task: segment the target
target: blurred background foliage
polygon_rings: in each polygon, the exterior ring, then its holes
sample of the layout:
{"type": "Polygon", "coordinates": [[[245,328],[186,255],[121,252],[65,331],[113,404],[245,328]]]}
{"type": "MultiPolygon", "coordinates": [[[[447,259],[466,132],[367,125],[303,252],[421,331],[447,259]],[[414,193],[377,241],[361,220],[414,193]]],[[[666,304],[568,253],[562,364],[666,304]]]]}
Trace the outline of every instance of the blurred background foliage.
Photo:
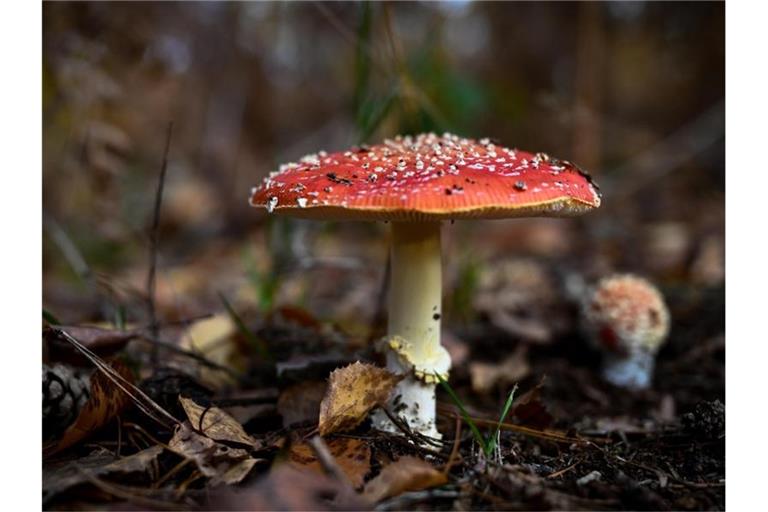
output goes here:
{"type": "Polygon", "coordinates": [[[386,260],[387,229],[383,224],[335,224],[271,219],[247,205],[249,189],[280,164],[321,149],[332,151],[402,133],[446,130],[473,137],[491,136],[504,144],[575,161],[593,173],[604,193],[604,207],[584,218],[465,222],[446,226],[446,291],[455,320],[471,317],[472,295],[485,265],[514,256],[533,257],[590,278],[618,269],[650,274],[670,288],[683,281],[718,288],[724,282],[724,3],[658,2],[455,2],[368,3],[316,2],[256,2],[126,3],[46,2],[43,6],[44,307],[64,321],[143,321],[149,228],[168,124],[174,122],[160,226],[158,265],[158,307],[163,319],[183,318],[221,308],[220,291],[236,306],[265,310],[277,303],[303,304],[324,317],[368,319],[374,314],[386,260]]]}

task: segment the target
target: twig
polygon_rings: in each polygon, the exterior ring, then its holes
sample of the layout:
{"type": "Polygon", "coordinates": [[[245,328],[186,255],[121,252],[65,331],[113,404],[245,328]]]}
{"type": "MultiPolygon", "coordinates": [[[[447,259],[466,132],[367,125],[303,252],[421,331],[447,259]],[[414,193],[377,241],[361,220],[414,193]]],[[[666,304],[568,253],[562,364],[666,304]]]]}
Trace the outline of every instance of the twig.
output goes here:
{"type": "Polygon", "coordinates": [[[565,468],[552,473],[546,476],[547,479],[553,479],[559,477],[577,467],[583,461],[579,460],[565,468]]]}
{"type": "Polygon", "coordinates": [[[448,460],[443,471],[444,474],[448,475],[452,467],[455,463],[454,461],[457,455],[458,455],[461,438],[462,426],[463,423],[460,416],[456,414],[455,419],[455,433],[453,446],[448,460]]]}
{"type": "Polygon", "coordinates": [[[190,463],[192,462],[192,459],[184,459],[178,464],[164,475],[152,484],[152,488],[158,488],[169,479],[190,463]]]}
{"type": "MultiPolygon", "coordinates": [[[[155,300],[156,274],[158,236],[162,198],[167,168],[168,157],[173,127],[173,121],[168,124],[166,140],[155,199],[152,224],[150,229],[149,246],[149,268],[147,280],[147,307],[151,334],[155,339],[158,334],[158,328],[156,319],[155,300]]],[[[157,364],[159,351],[155,345],[152,351],[151,359],[153,366],[157,364]]]]}
{"type": "Polygon", "coordinates": [[[243,379],[243,375],[228,367],[215,362],[208,359],[202,355],[180,347],[170,342],[155,338],[154,338],[147,334],[143,334],[138,338],[150,344],[155,348],[160,347],[183,356],[193,359],[210,368],[224,372],[239,381],[243,379]]]}
{"type": "Polygon", "coordinates": [[[315,453],[318,460],[326,472],[340,482],[351,489],[352,487],[351,483],[331,453],[327,445],[319,435],[317,435],[309,439],[309,443],[315,453]]]}
{"type": "Polygon", "coordinates": [[[140,389],[128,381],[98,356],[63,329],[57,329],[60,335],[68,341],[110,379],[114,385],[127,394],[142,412],[165,427],[170,429],[170,424],[180,424],[180,421],[170,414],[147,395],[140,389]],[[158,413],[163,419],[154,414],[152,410],[158,413]]]}
{"type": "Polygon", "coordinates": [[[125,486],[113,483],[108,483],[100,479],[78,465],[73,465],[83,476],[87,480],[102,491],[114,496],[147,508],[162,510],[184,510],[186,507],[176,503],[168,501],[164,501],[141,495],[139,494],[150,494],[153,492],[141,488],[125,486]]]}
{"type": "MultiPolygon", "coordinates": [[[[125,423],[125,427],[134,429],[156,445],[158,445],[171,452],[173,451],[168,444],[160,441],[148,432],[141,426],[135,423],[131,422],[125,423]]],[[[141,448],[143,449],[152,446],[148,441],[147,446],[141,448]]]]}
{"type": "Polygon", "coordinates": [[[436,447],[442,447],[442,444],[431,438],[412,431],[407,424],[394,415],[385,407],[381,407],[381,408],[385,414],[394,425],[413,442],[418,449],[423,450],[434,455],[443,456],[441,453],[425,447],[425,444],[429,444],[436,447]]]}
{"type": "MultiPolygon", "coordinates": [[[[612,440],[605,438],[590,438],[589,440],[567,436],[557,431],[551,431],[539,430],[523,426],[506,423],[498,423],[498,420],[492,420],[470,416],[471,420],[475,422],[478,426],[500,427],[500,430],[510,431],[530,436],[561,443],[575,443],[582,444],[590,442],[597,442],[610,443],[612,440]]],[[[456,413],[454,409],[439,403],[438,406],[438,414],[448,414],[455,415],[456,413]]]]}

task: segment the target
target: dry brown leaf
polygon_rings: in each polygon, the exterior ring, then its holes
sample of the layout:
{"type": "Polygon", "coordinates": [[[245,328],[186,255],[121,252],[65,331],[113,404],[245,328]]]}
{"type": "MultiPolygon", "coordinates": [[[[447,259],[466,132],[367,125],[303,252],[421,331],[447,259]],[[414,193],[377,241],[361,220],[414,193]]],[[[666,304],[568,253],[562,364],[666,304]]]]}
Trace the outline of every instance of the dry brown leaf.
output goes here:
{"type": "Polygon", "coordinates": [[[310,421],[316,421],[319,415],[321,401],[325,395],[327,386],[326,382],[316,381],[309,380],[295,384],[282,391],[277,402],[277,409],[283,420],[283,426],[287,428],[295,424],[310,421]]]}
{"type": "Polygon", "coordinates": [[[247,445],[257,449],[261,448],[261,443],[246,433],[243,428],[232,416],[215,406],[207,407],[200,406],[190,399],[180,396],[179,399],[193,428],[198,432],[216,441],[223,441],[237,443],[247,445]]]}
{"type": "Polygon", "coordinates": [[[59,334],[60,330],[64,330],[97,355],[103,358],[112,356],[124,348],[128,342],[138,337],[140,333],[136,331],[122,331],[92,326],[56,326],[55,328],[47,327],[43,329],[43,340],[45,344],[45,351],[46,359],[52,362],[65,362],[76,365],[90,365],[89,360],[85,357],[68,341],[59,334]]]}
{"type": "MultiPolygon", "coordinates": [[[[347,477],[354,488],[358,488],[362,486],[365,477],[370,470],[371,449],[369,444],[362,440],[350,438],[334,438],[325,440],[329,450],[339,466],[347,477]]],[[[292,464],[325,473],[310,444],[305,442],[291,444],[289,457],[292,464]]]]}
{"type": "Polygon", "coordinates": [[[544,380],[543,377],[539,384],[518,398],[508,416],[517,418],[517,424],[533,427],[540,430],[548,427],[553,423],[554,419],[547,409],[541,398],[541,390],[543,386],[544,380]]]}
{"type": "Polygon", "coordinates": [[[194,461],[202,474],[212,479],[210,484],[215,485],[220,483],[231,484],[240,482],[250,471],[259,460],[251,457],[246,449],[231,448],[210,438],[197,433],[190,426],[187,421],[177,426],[173,437],[169,443],[169,448],[186,459],[194,461]]]}
{"type": "Polygon", "coordinates": [[[330,376],[327,392],[320,405],[319,424],[319,433],[324,436],[336,432],[341,432],[350,430],[362,422],[370,410],[386,403],[393,388],[402,378],[393,374],[386,370],[370,364],[357,362],[348,366],[333,371],[330,376]]]}
{"type": "MultiPolygon", "coordinates": [[[[59,452],[73,445],[86,438],[123,412],[130,402],[128,395],[116,386],[112,382],[102,371],[96,371],[90,378],[90,397],[83,407],[74,423],[67,429],[59,440],[45,449],[45,455],[49,456],[59,452]]],[[[113,360],[110,364],[127,382],[133,382],[133,377],[129,367],[117,360],[113,360]]]]}
{"type": "Polygon", "coordinates": [[[366,484],[362,495],[371,502],[377,502],[383,499],[399,495],[405,492],[422,490],[442,485],[447,483],[447,476],[423,460],[412,456],[404,456],[393,463],[383,468],[379,475],[366,484]]]}

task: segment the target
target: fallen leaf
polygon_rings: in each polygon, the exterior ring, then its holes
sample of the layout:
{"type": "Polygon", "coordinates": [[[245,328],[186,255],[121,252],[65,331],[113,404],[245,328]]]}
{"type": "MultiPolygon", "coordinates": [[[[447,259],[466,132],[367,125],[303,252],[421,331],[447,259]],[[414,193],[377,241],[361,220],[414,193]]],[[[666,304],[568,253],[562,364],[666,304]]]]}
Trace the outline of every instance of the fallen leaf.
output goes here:
{"type": "Polygon", "coordinates": [[[279,306],[269,313],[270,319],[278,316],[282,317],[282,319],[300,326],[310,328],[319,331],[322,327],[323,324],[311,313],[305,309],[294,306],[285,305],[283,306],[279,306]]]}
{"type": "Polygon", "coordinates": [[[277,402],[277,409],[282,417],[283,426],[287,428],[292,425],[309,421],[316,421],[319,416],[320,408],[320,404],[326,392],[326,382],[308,380],[293,385],[282,391],[277,402]]]}
{"type": "Polygon", "coordinates": [[[261,443],[246,433],[242,426],[231,416],[219,408],[214,406],[206,407],[199,405],[190,399],[180,396],[179,399],[193,428],[198,432],[216,441],[223,441],[247,445],[257,449],[261,448],[261,443]]]}
{"type": "Polygon", "coordinates": [[[397,496],[405,492],[422,490],[442,485],[447,483],[447,476],[423,460],[412,456],[404,456],[393,463],[383,468],[379,475],[367,483],[363,491],[363,496],[371,502],[376,502],[389,497],[397,496]]]}
{"type": "Polygon", "coordinates": [[[194,461],[201,473],[207,477],[211,477],[211,484],[215,485],[220,483],[231,484],[241,482],[259,460],[251,457],[245,449],[228,447],[194,431],[187,421],[177,426],[173,437],[169,443],[169,448],[186,459],[194,461]]]}
{"type": "MultiPolygon", "coordinates": [[[[59,440],[45,447],[44,454],[49,457],[79,442],[107,424],[125,410],[130,402],[129,396],[119,388],[101,371],[97,371],[90,377],[90,397],[83,407],[74,423],[67,429],[59,440]]],[[[109,365],[129,382],[134,381],[131,372],[126,365],[117,360],[113,360],[109,365]]]]}
{"type": "Polygon", "coordinates": [[[45,344],[47,359],[52,362],[64,362],[83,366],[91,364],[73,345],[59,334],[59,330],[64,330],[86,347],[102,358],[111,356],[123,349],[128,342],[138,337],[140,333],[136,331],[123,331],[90,326],[57,326],[43,328],[43,340],[45,344]]]}
{"type": "Polygon", "coordinates": [[[227,489],[216,496],[216,500],[212,505],[212,510],[287,511],[367,510],[368,506],[360,497],[346,491],[348,487],[327,475],[312,470],[302,469],[292,464],[283,464],[277,466],[266,476],[253,485],[244,489],[236,488],[227,489]]]}
{"type": "Polygon", "coordinates": [[[69,461],[44,468],[43,477],[43,499],[47,500],[60,493],[72,487],[88,481],[93,478],[117,473],[126,474],[146,471],[164,449],[160,446],[154,446],[125,457],[117,458],[110,452],[106,450],[99,450],[92,453],[75,461],[69,461]]]}
{"type": "MultiPolygon", "coordinates": [[[[239,349],[236,339],[237,328],[230,314],[226,312],[222,312],[207,318],[200,319],[191,324],[181,337],[181,347],[203,355],[208,360],[222,366],[238,369],[238,364],[243,360],[239,355],[239,349]]],[[[203,366],[199,370],[199,379],[212,388],[220,388],[232,383],[232,377],[224,372],[203,366]]]]}
{"type": "Polygon", "coordinates": [[[236,327],[234,321],[227,312],[216,314],[210,317],[197,320],[193,322],[182,336],[182,346],[197,351],[218,364],[227,364],[235,345],[226,341],[236,333],[236,327]]]}
{"type": "Polygon", "coordinates": [[[487,395],[498,386],[507,386],[516,383],[524,378],[529,374],[530,370],[527,357],[527,347],[524,345],[519,345],[516,351],[499,363],[472,362],[469,366],[472,388],[475,392],[481,395],[487,395]]]}
{"type": "Polygon", "coordinates": [[[319,433],[323,436],[336,432],[341,432],[350,430],[362,422],[370,410],[386,403],[393,388],[403,378],[393,374],[386,370],[369,364],[357,362],[348,366],[333,371],[330,376],[327,392],[320,405],[319,424],[319,433]]]}
{"type": "Polygon", "coordinates": [[[554,419],[547,409],[541,399],[541,390],[544,383],[544,378],[533,388],[525,393],[516,400],[509,416],[517,418],[517,424],[529,426],[540,430],[548,427],[553,423],[554,419]]]}
{"type": "MultiPolygon", "coordinates": [[[[354,488],[358,488],[362,486],[365,477],[370,470],[371,449],[369,444],[363,440],[350,438],[334,438],[326,440],[326,444],[337,463],[347,477],[354,488]]],[[[291,444],[289,458],[292,464],[325,473],[323,468],[310,444],[305,442],[291,444]]]]}

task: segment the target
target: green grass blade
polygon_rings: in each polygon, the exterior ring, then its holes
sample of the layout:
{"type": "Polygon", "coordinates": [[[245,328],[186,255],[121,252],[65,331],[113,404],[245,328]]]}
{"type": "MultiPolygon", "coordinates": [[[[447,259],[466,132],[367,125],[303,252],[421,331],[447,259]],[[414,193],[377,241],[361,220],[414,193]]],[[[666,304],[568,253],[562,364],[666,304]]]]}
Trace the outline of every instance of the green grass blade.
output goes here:
{"type": "Polygon", "coordinates": [[[61,323],[55,315],[54,315],[49,311],[43,308],[42,312],[43,318],[47,322],[52,325],[61,325],[61,323]]]}
{"type": "Polygon", "coordinates": [[[471,418],[464,407],[462,402],[448,383],[442,376],[435,372],[434,374],[459,409],[464,420],[470,428],[476,440],[483,450],[483,451],[488,456],[487,442],[480,432],[477,426],[471,418]]]}
{"type": "Polygon", "coordinates": [[[485,455],[490,455],[496,447],[497,440],[501,425],[504,421],[511,408],[514,398],[514,396],[518,388],[518,384],[515,384],[508,397],[505,404],[497,425],[488,443],[488,453],[485,455]]]}
{"type": "Polygon", "coordinates": [[[113,323],[118,330],[125,330],[126,324],[126,319],[127,315],[125,306],[118,304],[115,308],[114,315],[115,315],[113,323]]]}
{"type": "Polygon", "coordinates": [[[219,291],[219,296],[227,311],[241,333],[248,341],[250,345],[254,347],[260,356],[265,359],[269,359],[269,354],[267,348],[263,342],[249,330],[240,317],[232,307],[223,294],[219,291]]]}
{"type": "Polygon", "coordinates": [[[357,38],[355,50],[355,77],[354,108],[359,132],[364,133],[365,127],[364,103],[369,94],[371,62],[370,48],[372,20],[372,6],[367,2],[360,3],[360,19],[357,34],[357,38]]]}

